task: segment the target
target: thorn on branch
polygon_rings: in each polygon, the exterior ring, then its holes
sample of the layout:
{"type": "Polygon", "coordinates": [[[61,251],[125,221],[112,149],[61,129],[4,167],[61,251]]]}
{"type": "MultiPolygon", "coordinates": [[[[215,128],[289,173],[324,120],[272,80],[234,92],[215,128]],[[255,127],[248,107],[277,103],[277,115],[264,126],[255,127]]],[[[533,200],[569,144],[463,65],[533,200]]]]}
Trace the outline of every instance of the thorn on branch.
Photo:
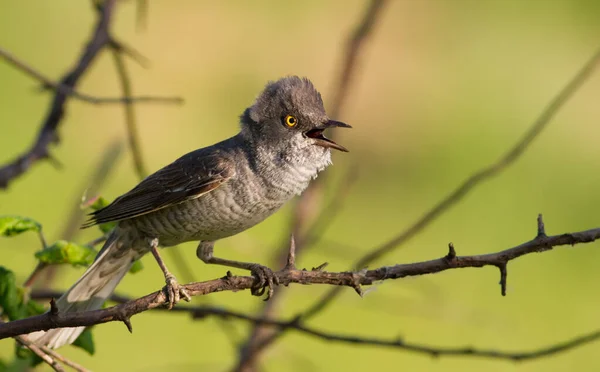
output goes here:
{"type": "Polygon", "coordinates": [[[129,317],[127,316],[123,316],[122,321],[125,325],[130,333],[133,333],[132,325],[129,317]]]}
{"type": "Polygon", "coordinates": [[[500,271],[500,278],[501,292],[502,296],[506,296],[507,278],[507,265],[508,264],[504,263],[497,266],[500,271]]]}
{"type": "Polygon", "coordinates": [[[361,280],[360,279],[365,276],[367,269],[364,269],[360,271],[352,274],[353,280],[353,281],[351,285],[354,289],[355,291],[361,298],[364,297],[365,292],[363,290],[360,284],[361,280]]]}
{"type": "Polygon", "coordinates": [[[292,270],[296,269],[295,262],[295,253],[296,247],[294,235],[292,233],[290,240],[290,247],[288,253],[286,265],[284,269],[285,270],[292,270]]]}
{"type": "Polygon", "coordinates": [[[537,218],[537,238],[546,237],[545,226],[543,220],[542,214],[540,213],[537,218]]]}
{"type": "Polygon", "coordinates": [[[323,271],[325,267],[329,266],[328,265],[328,262],[324,262],[324,263],[316,267],[314,267],[310,270],[313,271],[323,271]]]}
{"type": "Polygon", "coordinates": [[[54,298],[53,297],[50,301],[50,314],[53,315],[58,315],[59,311],[58,307],[57,306],[54,298]]]}
{"type": "Polygon", "coordinates": [[[150,60],[132,47],[111,38],[109,42],[110,47],[119,53],[121,53],[130,58],[144,68],[149,68],[150,64],[150,60]]]}
{"type": "Polygon", "coordinates": [[[44,155],[44,157],[45,159],[49,161],[49,162],[56,170],[60,170],[64,168],[63,163],[57,158],[48,152],[44,155]]]}
{"type": "Polygon", "coordinates": [[[448,245],[449,249],[448,253],[445,258],[450,261],[454,259],[456,256],[456,252],[454,246],[452,242],[451,241],[448,245]]]}

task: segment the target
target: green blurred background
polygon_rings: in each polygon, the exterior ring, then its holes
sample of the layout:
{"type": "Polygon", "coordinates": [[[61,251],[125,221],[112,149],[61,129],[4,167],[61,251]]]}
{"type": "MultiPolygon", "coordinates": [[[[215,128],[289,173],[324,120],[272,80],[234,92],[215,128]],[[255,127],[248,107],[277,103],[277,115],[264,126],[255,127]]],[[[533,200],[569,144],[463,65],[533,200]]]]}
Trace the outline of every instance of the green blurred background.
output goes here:
{"type": "MultiPolygon", "coordinates": [[[[358,72],[341,119],[355,127],[339,133],[339,142],[351,149],[350,154],[335,154],[330,181],[339,180],[353,164],[359,175],[325,239],[300,258],[299,266],[311,267],[329,260],[331,271],[347,270],[357,258],[407,227],[470,174],[500,157],[525,131],[549,101],[598,47],[600,2],[567,0],[427,1],[390,1],[359,61],[358,72]]],[[[119,1],[113,34],[151,59],[150,70],[128,61],[136,94],[179,95],[186,99],[185,106],[136,105],[144,157],[152,172],[190,150],[211,144],[237,132],[237,117],[267,82],[289,73],[310,77],[330,104],[345,40],[366,7],[366,1],[178,1],[150,0],[146,31],[135,31],[135,1],[119,1]]],[[[500,296],[496,268],[456,270],[423,277],[384,282],[361,299],[350,288],[326,311],[309,323],[330,332],[403,339],[435,346],[470,346],[510,351],[529,350],[564,340],[598,328],[599,244],[587,244],[524,257],[508,265],[508,296],[500,296]]],[[[479,187],[410,242],[372,266],[433,259],[445,255],[447,242],[453,241],[459,254],[481,254],[505,249],[535,237],[536,215],[543,212],[549,235],[599,227],[600,182],[598,137],[600,73],[591,78],[514,166],[479,187]]],[[[95,106],[72,100],[60,129],[62,143],[51,151],[65,166],[59,171],[44,161],[0,193],[0,214],[26,215],[42,222],[49,241],[59,237],[70,211],[79,201],[105,149],[116,140],[125,140],[123,108],[117,105],[95,106]]],[[[95,328],[97,355],[89,356],[79,349],[65,348],[60,351],[94,371],[227,370],[235,364],[238,350],[213,318],[194,322],[184,315],[148,312],[133,318],[134,333],[130,335],[122,324],[110,323],[95,328]]],[[[398,350],[328,343],[291,332],[264,355],[264,371],[344,370],[353,371],[380,368],[441,371],[536,371],[599,370],[598,342],[555,356],[521,364],[464,357],[433,358],[398,350]]],[[[89,35],[95,18],[88,1],[62,0],[3,0],[0,4],[0,45],[56,80],[74,63],[89,35]]],[[[38,92],[36,82],[5,63],[0,63],[0,162],[8,161],[32,143],[52,95],[38,92]]],[[[222,257],[268,263],[287,228],[290,206],[254,229],[218,243],[216,251],[222,257]]],[[[40,246],[34,233],[0,241],[0,264],[12,268],[23,281],[35,265],[33,254],[40,246]]],[[[105,51],[77,89],[100,97],[121,95],[111,56],[105,51]]],[[[143,258],[146,269],[124,279],[117,292],[138,297],[163,287],[162,275],[150,256],[143,258]]],[[[123,153],[101,193],[111,200],[136,184],[130,152],[123,153]]],[[[282,317],[294,315],[329,288],[293,285],[277,309],[282,317]]],[[[221,293],[210,296],[213,303],[238,311],[254,312],[263,302],[247,293],[221,293]]],[[[223,276],[225,269],[206,266],[195,258],[194,242],[181,247],[198,281],[223,276]]],[[[66,289],[84,270],[65,268],[53,287],[66,289]]],[[[13,340],[0,341],[0,359],[12,359],[13,340]]],[[[232,322],[240,338],[250,329],[247,323],[232,322]]],[[[97,236],[96,231],[86,230],[76,237],[81,243],[97,236]]]]}

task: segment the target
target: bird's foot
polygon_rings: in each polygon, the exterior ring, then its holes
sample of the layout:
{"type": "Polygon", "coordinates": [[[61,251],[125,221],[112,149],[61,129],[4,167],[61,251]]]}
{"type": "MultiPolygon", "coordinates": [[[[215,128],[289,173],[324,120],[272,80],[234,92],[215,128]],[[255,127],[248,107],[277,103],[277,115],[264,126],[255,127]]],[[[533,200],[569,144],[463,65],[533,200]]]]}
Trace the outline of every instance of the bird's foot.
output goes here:
{"type": "Polygon", "coordinates": [[[249,268],[252,274],[256,279],[251,290],[252,295],[257,296],[261,296],[267,293],[265,301],[267,301],[272,297],[275,286],[279,284],[279,278],[275,275],[271,269],[265,266],[257,264],[252,264],[249,268]]]}
{"type": "Polygon", "coordinates": [[[182,299],[188,302],[192,299],[184,288],[177,282],[176,278],[172,275],[167,275],[165,279],[166,283],[165,289],[167,297],[168,305],[168,309],[170,310],[182,299]]]}

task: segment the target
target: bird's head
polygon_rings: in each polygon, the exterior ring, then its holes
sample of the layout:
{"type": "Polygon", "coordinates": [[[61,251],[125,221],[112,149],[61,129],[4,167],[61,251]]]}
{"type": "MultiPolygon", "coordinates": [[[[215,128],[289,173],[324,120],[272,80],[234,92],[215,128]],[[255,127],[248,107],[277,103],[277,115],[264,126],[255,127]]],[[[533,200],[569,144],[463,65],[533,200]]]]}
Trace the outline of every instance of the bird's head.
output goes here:
{"type": "Polygon", "coordinates": [[[347,152],[346,148],[325,137],[324,131],[329,128],[336,127],[351,128],[351,126],[341,122],[330,119],[326,114],[320,93],[314,87],[310,80],[294,76],[290,76],[267,84],[252,106],[247,109],[241,117],[242,133],[251,138],[256,144],[278,148],[289,146],[312,153],[329,155],[329,148],[347,152]]]}

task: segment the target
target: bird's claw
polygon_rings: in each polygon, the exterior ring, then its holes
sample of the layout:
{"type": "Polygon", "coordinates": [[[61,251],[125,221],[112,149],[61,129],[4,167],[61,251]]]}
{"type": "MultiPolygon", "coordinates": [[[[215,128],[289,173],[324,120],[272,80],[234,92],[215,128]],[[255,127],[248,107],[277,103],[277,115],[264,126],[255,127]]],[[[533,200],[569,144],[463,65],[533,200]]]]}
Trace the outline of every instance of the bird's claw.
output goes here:
{"type": "Polygon", "coordinates": [[[170,310],[182,299],[188,302],[192,299],[184,288],[179,284],[174,276],[170,275],[165,278],[166,284],[165,288],[168,302],[168,309],[170,310]]]}
{"type": "Polygon", "coordinates": [[[250,267],[251,274],[256,278],[256,280],[251,289],[252,295],[257,296],[263,296],[266,291],[267,295],[265,301],[269,300],[273,296],[274,287],[279,284],[279,278],[275,275],[271,269],[265,266],[257,264],[255,264],[250,267]]]}

